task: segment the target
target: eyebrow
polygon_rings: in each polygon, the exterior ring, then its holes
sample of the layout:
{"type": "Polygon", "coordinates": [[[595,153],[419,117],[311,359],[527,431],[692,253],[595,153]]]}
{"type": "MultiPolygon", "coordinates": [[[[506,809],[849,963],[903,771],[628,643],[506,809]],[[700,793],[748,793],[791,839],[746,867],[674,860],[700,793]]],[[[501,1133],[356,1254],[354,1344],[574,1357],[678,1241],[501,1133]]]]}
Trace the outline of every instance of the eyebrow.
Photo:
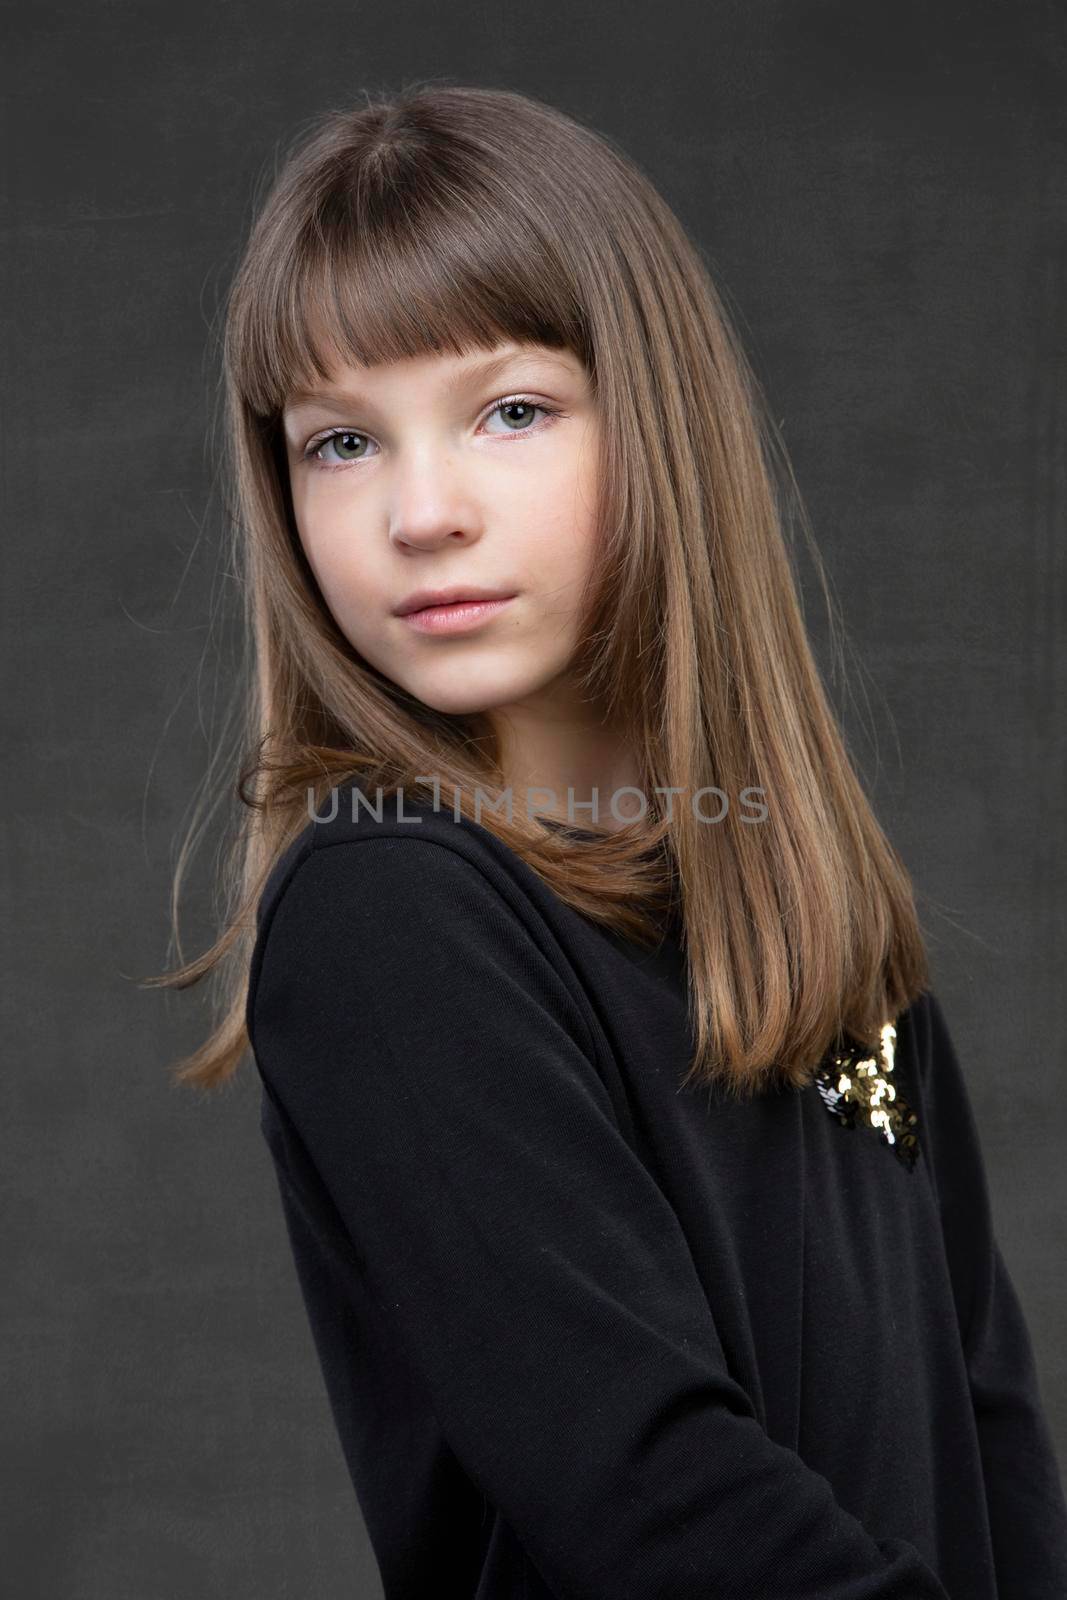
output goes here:
{"type": "MultiPolygon", "coordinates": [[[[518,363],[545,364],[558,367],[569,374],[573,366],[563,355],[520,349],[467,365],[451,376],[444,384],[445,397],[450,398],[462,389],[476,382],[489,382],[503,371],[518,363]]],[[[356,391],[299,388],[292,391],[285,405],[285,414],[313,406],[319,406],[340,411],[370,404],[370,399],[356,391]]]]}

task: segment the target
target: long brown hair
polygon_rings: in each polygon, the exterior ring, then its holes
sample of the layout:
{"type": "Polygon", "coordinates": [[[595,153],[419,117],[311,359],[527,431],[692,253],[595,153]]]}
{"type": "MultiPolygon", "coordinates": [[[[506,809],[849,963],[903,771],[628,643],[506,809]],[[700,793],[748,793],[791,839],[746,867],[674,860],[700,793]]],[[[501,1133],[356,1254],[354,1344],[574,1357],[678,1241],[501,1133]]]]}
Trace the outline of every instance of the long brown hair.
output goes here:
{"type": "Polygon", "coordinates": [[[700,254],[654,186],[610,139],[524,94],[435,81],[323,114],[296,139],[255,220],[225,306],[223,377],[235,568],[242,579],[249,648],[241,686],[243,731],[228,782],[240,803],[222,881],[228,895],[224,932],[206,953],[149,982],[184,987],[212,972],[223,992],[215,1031],[175,1070],[178,1080],[212,1088],[233,1075],[248,1046],[244,1015],[257,900],[271,867],[331,789],[346,779],[414,794],[431,772],[461,813],[496,833],[573,908],[633,939],[655,940],[666,903],[677,911],[688,961],[694,1053],[686,1076],[744,1098],[774,1081],[801,1087],[844,1031],[868,1045],[927,985],[926,957],[907,871],[882,832],[851,763],[807,641],[787,537],[793,515],[805,529],[833,626],[833,604],[780,437],[700,254]],[[645,772],[645,792],[761,789],[768,815],[755,827],[733,805],[710,827],[683,800],[580,845],[526,817],[473,811],[472,791],[499,792],[499,750],[485,716],[447,716],[429,709],[361,659],[329,614],[302,551],[292,512],[279,420],[288,395],[343,365],[494,347],[509,340],[572,350],[591,376],[601,439],[598,557],[584,602],[574,681],[630,739],[645,772]]]}

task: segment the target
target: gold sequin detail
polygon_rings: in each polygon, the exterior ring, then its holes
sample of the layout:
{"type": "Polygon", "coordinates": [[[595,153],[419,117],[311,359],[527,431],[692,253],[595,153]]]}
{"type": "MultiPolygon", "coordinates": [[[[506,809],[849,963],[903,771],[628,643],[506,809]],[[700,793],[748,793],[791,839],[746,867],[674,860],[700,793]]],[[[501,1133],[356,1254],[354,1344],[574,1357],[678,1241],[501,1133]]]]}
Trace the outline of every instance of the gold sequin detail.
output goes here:
{"type": "Polygon", "coordinates": [[[873,1056],[867,1046],[853,1043],[831,1051],[816,1072],[816,1083],[827,1110],[846,1127],[864,1126],[873,1129],[910,1171],[919,1155],[918,1115],[899,1098],[893,1077],[896,1031],[891,1022],[885,1022],[880,1031],[880,1046],[873,1056]]]}

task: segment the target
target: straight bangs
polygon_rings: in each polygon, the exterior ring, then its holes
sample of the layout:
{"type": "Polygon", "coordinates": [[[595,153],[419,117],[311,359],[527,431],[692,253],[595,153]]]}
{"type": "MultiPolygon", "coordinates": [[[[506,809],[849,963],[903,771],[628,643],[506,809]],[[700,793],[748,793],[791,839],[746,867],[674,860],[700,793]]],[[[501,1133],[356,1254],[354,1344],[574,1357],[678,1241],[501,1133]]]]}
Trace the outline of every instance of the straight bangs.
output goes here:
{"type": "Polygon", "coordinates": [[[512,341],[570,349],[594,374],[594,357],[589,318],[581,304],[582,297],[551,230],[502,185],[471,181],[471,164],[460,170],[440,141],[409,141],[336,157],[312,188],[292,197],[285,235],[250,254],[249,269],[235,285],[227,331],[232,379],[239,399],[260,422],[278,418],[290,395],[328,380],[342,364],[365,365],[439,353],[462,354],[512,341]],[[292,215],[299,198],[302,214],[292,215]]]}

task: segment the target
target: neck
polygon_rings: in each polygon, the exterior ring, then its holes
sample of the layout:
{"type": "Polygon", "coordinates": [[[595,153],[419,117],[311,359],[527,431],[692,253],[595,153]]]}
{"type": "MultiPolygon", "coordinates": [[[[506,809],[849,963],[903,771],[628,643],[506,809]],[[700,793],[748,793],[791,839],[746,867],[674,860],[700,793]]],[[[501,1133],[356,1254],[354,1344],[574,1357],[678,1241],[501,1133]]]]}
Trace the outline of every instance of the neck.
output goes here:
{"type": "Polygon", "coordinates": [[[616,831],[640,815],[643,784],[640,763],[619,732],[606,724],[593,706],[559,708],[546,705],[536,707],[526,704],[493,714],[501,745],[501,763],[515,808],[588,828],[616,831]]]}

